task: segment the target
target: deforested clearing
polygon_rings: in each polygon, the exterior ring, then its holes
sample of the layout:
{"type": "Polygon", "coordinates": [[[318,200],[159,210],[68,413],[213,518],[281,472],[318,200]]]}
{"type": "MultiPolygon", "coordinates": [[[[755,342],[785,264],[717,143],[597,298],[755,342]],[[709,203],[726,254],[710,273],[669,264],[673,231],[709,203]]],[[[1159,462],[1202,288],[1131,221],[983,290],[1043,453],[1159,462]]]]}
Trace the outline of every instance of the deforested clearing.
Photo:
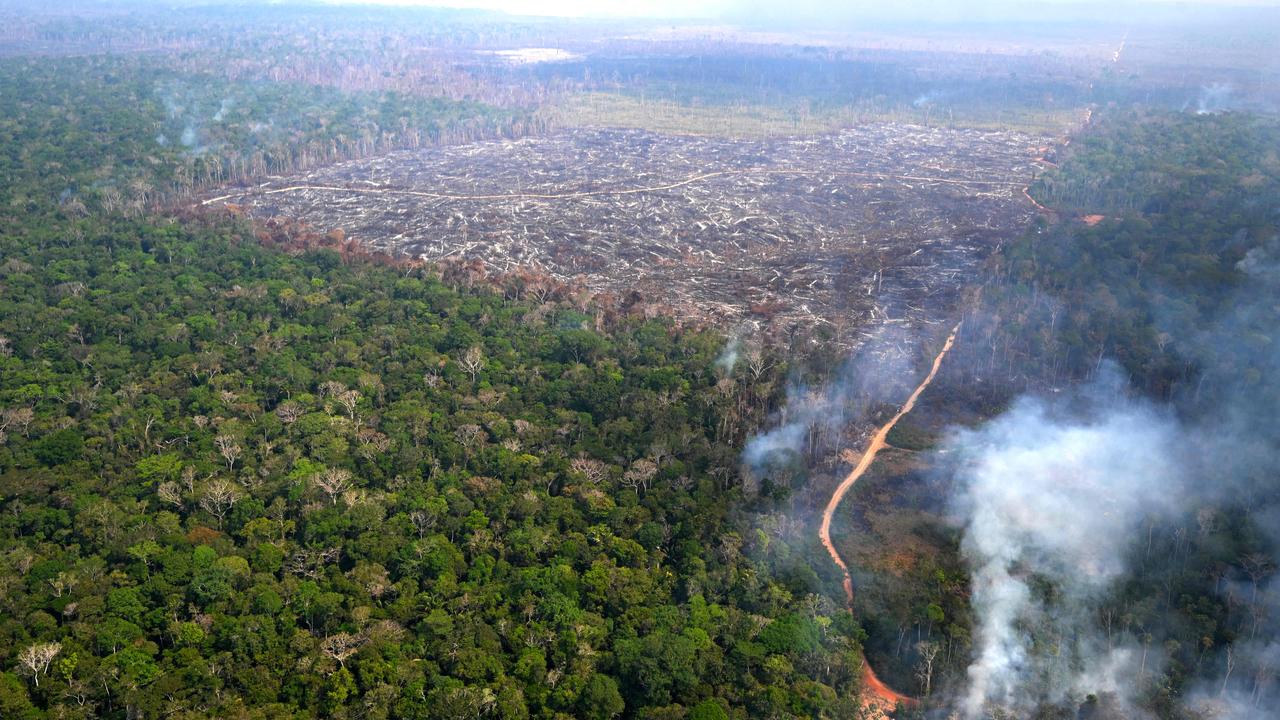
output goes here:
{"type": "Polygon", "coordinates": [[[927,307],[948,308],[977,263],[996,245],[1019,231],[1035,211],[1022,192],[1033,176],[1037,151],[1048,139],[1019,133],[880,123],[815,137],[745,140],[596,129],[565,131],[549,136],[392,153],[211,194],[203,203],[241,206],[257,219],[287,218],[391,254],[432,260],[479,260],[491,274],[533,269],[599,293],[638,293],[656,310],[676,310],[681,316],[721,321],[755,320],[778,329],[832,323],[839,341],[853,343],[870,322],[924,322],[927,307]]]}

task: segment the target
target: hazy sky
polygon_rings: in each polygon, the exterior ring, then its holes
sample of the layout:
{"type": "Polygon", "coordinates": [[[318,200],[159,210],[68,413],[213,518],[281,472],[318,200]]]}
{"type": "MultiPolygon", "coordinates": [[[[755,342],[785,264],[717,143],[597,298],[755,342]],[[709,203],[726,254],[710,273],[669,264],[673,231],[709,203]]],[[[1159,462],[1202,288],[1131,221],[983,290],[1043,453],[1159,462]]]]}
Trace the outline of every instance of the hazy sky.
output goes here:
{"type": "MultiPolygon", "coordinates": [[[[1075,0],[918,0],[908,2],[860,0],[328,0],[340,3],[368,3],[490,9],[526,15],[589,16],[632,16],[684,18],[707,18],[756,14],[810,17],[829,15],[846,17],[859,12],[881,14],[909,6],[918,14],[935,12],[939,15],[951,16],[975,13],[980,15],[1030,12],[1036,7],[1055,8],[1076,4],[1097,6],[1105,3],[1075,0]]],[[[1121,0],[1104,4],[1112,7],[1148,4],[1201,6],[1208,5],[1267,6],[1280,5],[1280,0],[1121,0]]]]}
{"type": "Polygon", "coordinates": [[[709,17],[720,15],[732,4],[731,0],[514,0],[328,0],[337,3],[362,3],[400,5],[415,5],[487,9],[525,15],[587,16],[709,17]]]}

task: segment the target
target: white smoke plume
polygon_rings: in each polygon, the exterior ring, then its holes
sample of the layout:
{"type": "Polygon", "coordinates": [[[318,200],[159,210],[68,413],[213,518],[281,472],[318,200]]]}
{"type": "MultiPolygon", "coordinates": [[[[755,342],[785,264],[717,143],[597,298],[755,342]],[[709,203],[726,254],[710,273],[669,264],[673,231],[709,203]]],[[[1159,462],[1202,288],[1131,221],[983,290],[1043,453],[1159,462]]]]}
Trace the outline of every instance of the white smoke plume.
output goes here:
{"type": "Polygon", "coordinates": [[[741,345],[741,341],[739,337],[734,335],[726,344],[714,363],[716,368],[726,375],[731,374],[738,361],[741,345]]]}
{"type": "Polygon", "coordinates": [[[748,472],[763,473],[771,458],[793,452],[830,450],[830,442],[839,437],[878,403],[905,401],[918,374],[912,363],[911,355],[916,346],[914,338],[904,330],[884,327],[874,335],[823,385],[816,388],[794,380],[788,388],[786,407],[779,413],[775,427],[751,438],[744,449],[742,458],[748,472]]]}
{"type": "Polygon", "coordinates": [[[744,323],[735,329],[731,334],[725,346],[713,364],[721,374],[727,376],[732,374],[741,356],[744,346],[744,341],[750,338],[758,329],[757,325],[750,323],[744,323]]]}
{"type": "MultiPolygon", "coordinates": [[[[1023,718],[1044,704],[1077,704],[1090,694],[1116,698],[1129,718],[1143,716],[1134,709],[1135,689],[1151,686],[1162,671],[1159,649],[1179,618],[1173,606],[1148,619],[1146,646],[1129,632],[1101,633],[1099,605],[1112,600],[1116,582],[1161,568],[1177,578],[1176,568],[1149,555],[1152,526],[1194,534],[1200,511],[1222,512],[1238,506],[1265,538],[1254,540],[1256,550],[1235,551],[1217,592],[1238,608],[1234,630],[1200,655],[1176,705],[1198,717],[1247,720],[1275,717],[1280,663],[1275,620],[1280,617],[1280,580],[1270,574],[1278,562],[1269,549],[1280,543],[1280,517],[1274,470],[1280,439],[1274,425],[1275,393],[1269,383],[1280,376],[1280,356],[1274,343],[1280,300],[1280,237],[1250,249],[1236,268],[1247,277],[1222,315],[1203,327],[1180,327],[1168,320],[1184,354],[1204,366],[1207,382],[1187,388],[1181,420],[1174,420],[1174,408],[1130,400],[1113,370],[1060,404],[1024,398],[1005,414],[978,429],[957,431],[948,442],[958,461],[955,513],[965,529],[962,551],[971,568],[974,651],[960,705],[966,718],[986,717],[996,711],[1023,718]],[[1126,567],[1126,559],[1146,544],[1141,567],[1126,567]],[[1251,577],[1250,565],[1265,568],[1251,577]]],[[[1196,544],[1211,549],[1216,541],[1202,524],[1196,544]]]]}
{"type": "Polygon", "coordinates": [[[229,97],[222,100],[218,111],[213,115],[212,120],[215,122],[222,122],[229,111],[234,107],[235,103],[234,98],[229,97]]]}
{"type": "Polygon", "coordinates": [[[942,100],[949,98],[954,95],[954,91],[942,90],[931,90],[916,97],[913,101],[913,106],[918,108],[932,105],[942,100]]]}
{"type": "Polygon", "coordinates": [[[197,142],[197,135],[195,127],[189,123],[184,129],[181,135],[180,140],[181,144],[189,148],[196,146],[197,142]]]}
{"type": "Polygon", "coordinates": [[[965,527],[962,551],[971,568],[974,612],[974,657],[968,670],[969,686],[960,703],[966,718],[978,718],[995,708],[1023,717],[1039,704],[1099,693],[1120,693],[1137,686],[1139,670],[1152,671],[1151,658],[1140,658],[1140,649],[1107,641],[1097,629],[1096,610],[1109,586],[1127,571],[1125,557],[1145,516],[1175,504],[1182,478],[1177,456],[1179,428],[1169,416],[1148,405],[1122,399],[1123,387],[1113,376],[1091,387],[1082,407],[1066,411],[1035,399],[1021,399],[1009,411],[977,430],[959,430],[949,439],[948,448],[958,456],[960,489],[954,506],[965,527]]]}
{"type": "Polygon", "coordinates": [[[1198,98],[1196,114],[1210,114],[1224,111],[1231,108],[1232,104],[1234,88],[1231,84],[1218,82],[1202,87],[1198,98]]]}

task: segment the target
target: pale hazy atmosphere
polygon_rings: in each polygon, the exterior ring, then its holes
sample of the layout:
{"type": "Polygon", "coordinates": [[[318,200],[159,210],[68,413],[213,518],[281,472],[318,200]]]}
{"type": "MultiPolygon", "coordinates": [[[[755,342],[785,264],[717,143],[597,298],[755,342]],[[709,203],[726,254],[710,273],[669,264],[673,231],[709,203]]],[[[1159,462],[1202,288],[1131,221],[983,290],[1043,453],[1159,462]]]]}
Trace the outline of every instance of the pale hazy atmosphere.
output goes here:
{"type": "Polygon", "coordinates": [[[0,719],[415,719],[1258,720],[1280,716],[1280,247],[1280,3],[1239,1],[1003,2],[360,0],[0,0],[0,719]]]}

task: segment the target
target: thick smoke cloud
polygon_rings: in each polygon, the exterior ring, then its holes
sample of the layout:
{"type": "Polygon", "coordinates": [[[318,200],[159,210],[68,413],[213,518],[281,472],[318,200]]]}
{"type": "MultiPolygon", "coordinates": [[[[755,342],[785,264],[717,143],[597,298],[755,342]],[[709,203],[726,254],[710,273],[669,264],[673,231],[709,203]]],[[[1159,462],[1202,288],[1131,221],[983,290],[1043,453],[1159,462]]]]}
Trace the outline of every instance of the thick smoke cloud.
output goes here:
{"type": "MultiPolygon", "coordinates": [[[[1055,401],[1023,397],[1007,412],[976,430],[958,430],[949,438],[945,463],[958,480],[953,509],[965,532],[961,550],[970,567],[975,618],[973,655],[965,687],[955,702],[966,718],[984,717],[1001,708],[1020,718],[1045,703],[1079,704],[1089,694],[1112,694],[1124,709],[1117,717],[1143,717],[1133,704],[1135,690],[1159,672],[1161,645],[1180,619],[1171,606],[1147,632],[1146,644],[1130,633],[1103,633],[1099,611],[1119,582],[1135,573],[1176,575],[1177,559],[1144,556],[1139,569],[1137,558],[1151,531],[1187,538],[1183,557],[1197,543],[1211,544],[1223,510],[1237,509],[1267,539],[1256,547],[1280,547],[1280,518],[1274,466],[1280,454],[1280,431],[1274,423],[1280,356],[1272,339],[1280,336],[1280,237],[1251,249],[1236,267],[1243,278],[1220,316],[1201,327],[1179,327],[1168,318],[1179,352],[1201,366],[1204,379],[1166,407],[1132,399],[1115,370],[1055,401]]],[[[1280,582],[1275,574],[1278,559],[1256,549],[1235,551],[1216,590],[1236,614],[1226,644],[1205,649],[1178,704],[1196,717],[1253,720],[1274,717],[1280,664],[1280,582]]]]}
{"type": "Polygon", "coordinates": [[[1141,650],[1107,640],[1097,628],[1096,612],[1111,584],[1127,572],[1126,553],[1146,514],[1175,508],[1182,483],[1182,465],[1177,459],[1180,431],[1173,418],[1147,404],[1123,399],[1123,384],[1114,373],[1107,373],[1069,407],[1028,398],[980,429],[956,431],[947,445],[960,462],[960,489],[954,503],[965,529],[962,552],[972,569],[972,601],[977,620],[974,630],[974,656],[961,706],[966,718],[980,718],[993,706],[1024,716],[1039,704],[1103,693],[1119,693],[1136,686],[1141,668],[1141,650]],[[1057,645],[1056,652],[1044,653],[1045,644],[1057,645]]]}

